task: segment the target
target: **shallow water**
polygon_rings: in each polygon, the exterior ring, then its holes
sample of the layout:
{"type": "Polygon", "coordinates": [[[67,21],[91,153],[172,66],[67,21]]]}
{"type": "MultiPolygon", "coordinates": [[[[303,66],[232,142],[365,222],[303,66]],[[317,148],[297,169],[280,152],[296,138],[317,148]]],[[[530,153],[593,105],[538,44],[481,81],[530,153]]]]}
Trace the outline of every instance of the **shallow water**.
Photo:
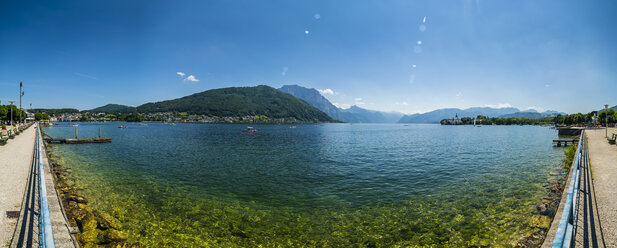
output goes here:
{"type": "MultiPolygon", "coordinates": [[[[172,126],[160,123],[149,123],[145,126],[133,123],[83,123],[78,127],[81,138],[97,136],[99,127],[104,136],[113,138],[112,144],[52,145],[50,149],[72,172],[71,176],[82,189],[91,207],[109,213],[122,221],[133,242],[137,241],[149,247],[166,246],[184,247],[199,246],[314,246],[323,247],[356,245],[362,247],[405,245],[468,246],[475,245],[512,246],[523,236],[533,230],[533,216],[538,214],[535,207],[549,193],[545,188],[549,180],[555,180],[564,149],[552,147],[551,140],[557,137],[557,130],[533,126],[472,126],[335,124],[301,125],[291,128],[287,125],[256,125],[257,133],[247,133],[240,131],[247,126],[226,124],[179,124],[172,126]],[[118,125],[127,125],[127,129],[118,129],[118,125]]],[[[74,137],[75,127],[47,127],[44,132],[55,138],[74,137]]]]}

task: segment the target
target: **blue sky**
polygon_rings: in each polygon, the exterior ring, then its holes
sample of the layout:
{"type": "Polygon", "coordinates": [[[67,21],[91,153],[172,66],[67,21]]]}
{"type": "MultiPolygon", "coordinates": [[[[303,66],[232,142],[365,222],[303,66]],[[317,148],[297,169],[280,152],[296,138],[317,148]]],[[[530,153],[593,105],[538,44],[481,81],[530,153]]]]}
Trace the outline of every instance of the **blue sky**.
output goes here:
{"type": "Polygon", "coordinates": [[[18,82],[24,81],[24,106],[55,108],[64,107],[88,109],[111,103],[137,106],[146,102],[171,99],[215,88],[266,84],[275,87],[291,84],[320,89],[334,104],[345,107],[355,104],[370,109],[416,113],[447,107],[510,106],[521,108],[553,109],[570,113],[597,110],[604,104],[617,105],[617,28],[617,1],[496,1],[472,0],[450,1],[406,1],[25,1],[0,1],[0,101],[18,100],[18,82]]]}

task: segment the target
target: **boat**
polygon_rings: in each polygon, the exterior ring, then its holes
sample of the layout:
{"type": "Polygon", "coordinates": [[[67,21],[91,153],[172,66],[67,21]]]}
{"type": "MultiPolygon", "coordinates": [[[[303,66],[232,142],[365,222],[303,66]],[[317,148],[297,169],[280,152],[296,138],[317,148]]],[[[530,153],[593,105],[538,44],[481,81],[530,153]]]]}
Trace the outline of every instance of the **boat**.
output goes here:
{"type": "Polygon", "coordinates": [[[121,126],[123,125],[119,126],[117,127],[119,128],[129,128],[126,126],[121,126]]]}
{"type": "Polygon", "coordinates": [[[293,128],[292,129],[297,127],[295,126],[289,126],[289,128],[293,128]]]}
{"type": "Polygon", "coordinates": [[[246,129],[242,129],[243,132],[258,132],[256,131],[258,130],[253,127],[248,126],[246,129]]]}
{"type": "Polygon", "coordinates": [[[172,126],[176,126],[176,124],[174,123],[172,123],[168,125],[172,126]]]}

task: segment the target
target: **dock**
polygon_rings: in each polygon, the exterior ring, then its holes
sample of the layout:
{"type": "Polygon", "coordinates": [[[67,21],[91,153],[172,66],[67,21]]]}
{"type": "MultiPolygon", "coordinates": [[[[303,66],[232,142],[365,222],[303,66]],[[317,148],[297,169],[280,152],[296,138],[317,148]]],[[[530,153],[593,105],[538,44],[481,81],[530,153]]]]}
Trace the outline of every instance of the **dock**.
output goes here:
{"type": "Polygon", "coordinates": [[[65,144],[75,144],[96,143],[111,143],[112,139],[107,137],[103,137],[101,138],[67,138],[69,139],[61,138],[45,138],[44,141],[48,143],[65,144]]]}
{"type": "Polygon", "coordinates": [[[553,140],[553,144],[557,146],[557,147],[561,147],[563,143],[563,146],[573,145],[577,145],[578,143],[578,139],[559,139],[557,140],[553,140]]]}

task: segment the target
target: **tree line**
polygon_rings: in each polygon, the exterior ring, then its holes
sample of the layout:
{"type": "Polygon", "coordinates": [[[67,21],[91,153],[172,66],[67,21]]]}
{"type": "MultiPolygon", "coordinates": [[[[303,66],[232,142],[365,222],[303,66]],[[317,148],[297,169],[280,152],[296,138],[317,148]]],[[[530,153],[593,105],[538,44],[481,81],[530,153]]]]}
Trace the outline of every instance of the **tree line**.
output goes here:
{"type": "MultiPolygon", "coordinates": [[[[592,125],[594,114],[596,117],[596,125],[605,125],[607,122],[609,126],[617,124],[617,112],[612,109],[601,111],[593,111],[586,114],[579,113],[566,115],[558,115],[554,117],[547,117],[535,119],[519,117],[504,118],[494,117],[490,118],[485,116],[480,115],[476,117],[476,124],[479,125],[552,125],[581,126],[587,126],[592,125]]],[[[456,125],[470,125],[474,123],[474,118],[468,117],[463,117],[456,125]]],[[[444,119],[439,122],[443,125],[452,125],[448,119],[444,119]]]]}
{"type": "Polygon", "coordinates": [[[0,105],[0,122],[6,123],[10,122],[11,118],[11,107],[12,109],[12,119],[14,122],[23,121],[27,116],[25,111],[21,111],[19,109],[17,106],[13,105],[0,105]],[[20,112],[21,112],[21,120],[20,117],[20,112]]]}

